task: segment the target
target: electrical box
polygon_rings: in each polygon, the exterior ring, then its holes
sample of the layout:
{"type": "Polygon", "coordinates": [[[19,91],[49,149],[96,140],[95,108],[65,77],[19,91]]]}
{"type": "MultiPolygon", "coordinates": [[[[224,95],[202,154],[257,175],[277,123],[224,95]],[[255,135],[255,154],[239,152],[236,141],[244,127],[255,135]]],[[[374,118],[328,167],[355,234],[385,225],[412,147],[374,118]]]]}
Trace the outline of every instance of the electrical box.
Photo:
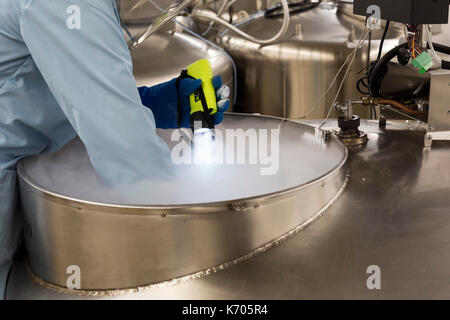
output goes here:
{"type": "Polygon", "coordinates": [[[360,15],[366,16],[369,7],[376,4],[380,9],[381,19],[389,20],[409,24],[447,24],[449,15],[449,0],[354,0],[354,13],[360,15]]]}

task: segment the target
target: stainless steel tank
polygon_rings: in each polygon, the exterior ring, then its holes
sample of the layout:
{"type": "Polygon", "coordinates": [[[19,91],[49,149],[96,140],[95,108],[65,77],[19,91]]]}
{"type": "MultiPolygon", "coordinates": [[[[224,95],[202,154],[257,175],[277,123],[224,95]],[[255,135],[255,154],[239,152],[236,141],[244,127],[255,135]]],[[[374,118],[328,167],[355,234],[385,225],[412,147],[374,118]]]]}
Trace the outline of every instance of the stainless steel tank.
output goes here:
{"type": "MultiPolygon", "coordinates": [[[[268,164],[183,165],[164,181],[149,181],[118,190],[106,187],[97,178],[82,143],[77,138],[55,154],[33,157],[22,160],[18,166],[21,200],[26,226],[25,238],[29,264],[36,281],[63,292],[95,295],[117,289],[137,288],[152,284],[200,277],[245,260],[272,247],[296,233],[320,216],[341,193],[346,185],[348,174],[346,162],[348,156],[347,149],[337,140],[324,141],[318,138],[313,127],[276,118],[234,114],[227,114],[222,125],[215,129],[224,134],[229,129],[242,130],[239,136],[245,140],[248,130],[254,130],[259,138],[268,130],[279,130],[279,139],[270,138],[270,146],[279,146],[279,171],[272,175],[261,175],[260,169],[268,164]],[[68,270],[69,266],[78,266],[81,271],[81,290],[67,290],[68,270]]],[[[174,144],[170,137],[174,131],[162,130],[158,134],[173,148],[174,144]]],[[[239,154],[237,142],[232,149],[239,154]]]]}
{"type": "MultiPolygon", "coordinates": [[[[308,113],[327,89],[337,72],[360,38],[364,27],[364,18],[352,15],[352,4],[339,4],[335,6],[328,4],[322,4],[311,10],[291,17],[291,24],[285,40],[273,45],[261,46],[255,44],[231,33],[227,33],[217,40],[235,60],[238,70],[238,95],[236,111],[295,118],[301,117],[308,113]]],[[[364,75],[368,52],[367,40],[364,48],[360,50],[352,67],[338,99],[361,96],[356,89],[356,81],[364,75]]],[[[280,28],[281,20],[262,18],[243,25],[241,29],[260,38],[269,38],[280,28]]],[[[326,116],[337,91],[342,75],[324,100],[309,118],[322,118],[326,116]]],[[[392,24],[384,47],[385,51],[397,45],[402,32],[398,25],[392,24]]],[[[376,60],[383,29],[372,34],[371,59],[376,60]]],[[[356,113],[363,116],[367,114],[367,109],[355,109],[356,113]]],[[[198,21],[199,26],[206,21],[198,21]]]]}
{"type": "MultiPolygon", "coordinates": [[[[138,86],[152,86],[172,79],[179,76],[181,71],[194,62],[201,59],[207,59],[211,62],[214,74],[222,76],[225,85],[229,86],[231,90],[231,97],[233,97],[234,91],[234,77],[232,63],[230,59],[221,51],[209,45],[205,42],[186,33],[177,32],[174,23],[169,23],[163,30],[153,35],[149,38],[136,49],[131,50],[131,54],[136,81],[138,86]]],[[[162,13],[146,0],[119,0],[118,5],[123,25],[125,25],[130,33],[135,35],[143,30],[146,30],[153,20],[162,13]]],[[[173,2],[170,0],[156,0],[156,4],[166,9],[173,2]]],[[[230,111],[233,109],[233,101],[231,101],[230,111]]],[[[125,31],[123,36],[127,37],[125,31]]]]}
{"type": "MultiPolygon", "coordinates": [[[[349,163],[351,178],[344,192],[322,217],[284,243],[246,261],[205,277],[201,277],[180,283],[170,283],[139,291],[133,290],[122,295],[101,297],[101,293],[96,292],[90,296],[75,296],[52,290],[33,281],[29,275],[21,254],[15,262],[10,274],[6,299],[152,299],[185,299],[202,300],[209,299],[254,300],[279,299],[447,299],[450,293],[448,282],[450,275],[450,244],[448,240],[450,232],[450,143],[439,142],[431,148],[422,148],[426,129],[416,122],[388,121],[385,128],[380,128],[378,122],[362,120],[360,128],[370,136],[368,144],[359,148],[349,150],[349,163]],[[373,265],[381,267],[381,290],[368,290],[367,279],[372,275],[367,273],[368,267],[373,265]]],[[[61,219],[49,220],[50,213],[38,215],[43,223],[47,220],[49,228],[57,228],[61,219]]],[[[330,120],[325,129],[337,129],[337,120],[330,120]]],[[[42,199],[41,206],[33,209],[36,214],[48,206],[42,199]]],[[[222,226],[218,224],[214,231],[203,228],[214,235],[222,226]]],[[[93,238],[92,246],[100,240],[98,235],[93,238]]],[[[307,123],[318,126],[322,120],[307,123]]],[[[95,214],[87,214],[91,223],[95,214]]],[[[306,201],[297,207],[301,210],[306,201]]],[[[83,229],[79,236],[86,234],[83,229]]],[[[68,228],[65,222],[61,227],[68,228]]],[[[116,236],[121,237],[123,230],[116,236]]],[[[69,237],[77,232],[70,232],[69,237]]]]}

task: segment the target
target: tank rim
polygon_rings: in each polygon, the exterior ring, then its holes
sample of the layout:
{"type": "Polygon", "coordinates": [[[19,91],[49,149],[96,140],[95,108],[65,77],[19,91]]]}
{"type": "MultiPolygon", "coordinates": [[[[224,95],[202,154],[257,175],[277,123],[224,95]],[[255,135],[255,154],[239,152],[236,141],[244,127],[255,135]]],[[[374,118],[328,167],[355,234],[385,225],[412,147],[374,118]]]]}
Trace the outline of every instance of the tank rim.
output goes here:
{"type": "MultiPolygon", "coordinates": [[[[160,210],[164,210],[164,215],[178,215],[198,213],[210,213],[219,212],[231,209],[235,211],[243,211],[248,208],[258,206],[264,201],[282,199],[291,195],[297,191],[304,189],[324,181],[332,179],[337,175],[342,174],[347,175],[349,170],[345,168],[349,155],[348,148],[340,141],[336,137],[330,136],[331,141],[342,147],[344,155],[340,162],[328,172],[308,182],[289,188],[273,192],[250,197],[241,198],[215,202],[198,203],[174,205],[142,205],[112,204],[83,200],[78,198],[60,194],[59,193],[47,190],[42,186],[35,182],[25,173],[24,164],[25,159],[21,159],[17,165],[17,172],[19,179],[23,181],[28,189],[34,193],[51,201],[64,204],[68,204],[81,210],[96,210],[94,211],[113,213],[111,210],[118,210],[117,214],[125,215],[142,214],[143,210],[147,215],[162,215],[160,210]],[[125,214],[122,209],[134,210],[125,214]]],[[[312,126],[304,123],[300,123],[293,120],[274,116],[261,115],[241,113],[226,113],[226,116],[242,116],[280,120],[302,127],[315,128],[312,126]]]]}

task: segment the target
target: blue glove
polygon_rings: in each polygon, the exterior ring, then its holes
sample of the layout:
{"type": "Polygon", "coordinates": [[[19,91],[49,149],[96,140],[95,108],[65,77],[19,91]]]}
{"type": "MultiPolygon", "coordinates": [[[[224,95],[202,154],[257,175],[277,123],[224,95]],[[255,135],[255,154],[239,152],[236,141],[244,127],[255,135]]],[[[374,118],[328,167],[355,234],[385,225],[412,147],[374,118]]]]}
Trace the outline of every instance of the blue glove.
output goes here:
{"type": "MultiPolygon", "coordinates": [[[[179,94],[176,86],[177,79],[176,78],[152,87],[140,87],[138,88],[141,99],[143,105],[147,107],[153,112],[157,128],[166,129],[174,129],[178,128],[178,93],[180,96],[181,113],[180,116],[180,126],[183,128],[190,128],[190,107],[189,96],[195,92],[201,85],[201,80],[185,78],[180,81],[179,86],[179,94]]],[[[230,104],[228,99],[229,91],[228,87],[223,86],[223,82],[221,76],[215,76],[212,81],[217,95],[217,111],[214,115],[214,122],[216,126],[223,121],[224,114],[228,109],[230,104]]]]}

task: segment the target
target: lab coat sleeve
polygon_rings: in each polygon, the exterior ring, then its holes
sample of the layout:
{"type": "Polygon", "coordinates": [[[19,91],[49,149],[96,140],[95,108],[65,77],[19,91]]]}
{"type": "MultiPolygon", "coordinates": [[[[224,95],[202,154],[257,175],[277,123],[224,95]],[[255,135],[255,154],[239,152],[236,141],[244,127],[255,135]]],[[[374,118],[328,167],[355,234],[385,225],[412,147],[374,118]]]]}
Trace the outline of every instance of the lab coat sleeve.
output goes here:
{"type": "Polygon", "coordinates": [[[160,179],[171,172],[170,152],[165,142],[156,135],[155,121],[152,112],[142,105],[132,72],[132,65],[129,51],[123,36],[114,0],[30,0],[24,8],[21,17],[21,34],[35,62],[62,110],[86,146],[91,161],[98,173],[110,183],[119,184],[144,179],[160,179]]]}

